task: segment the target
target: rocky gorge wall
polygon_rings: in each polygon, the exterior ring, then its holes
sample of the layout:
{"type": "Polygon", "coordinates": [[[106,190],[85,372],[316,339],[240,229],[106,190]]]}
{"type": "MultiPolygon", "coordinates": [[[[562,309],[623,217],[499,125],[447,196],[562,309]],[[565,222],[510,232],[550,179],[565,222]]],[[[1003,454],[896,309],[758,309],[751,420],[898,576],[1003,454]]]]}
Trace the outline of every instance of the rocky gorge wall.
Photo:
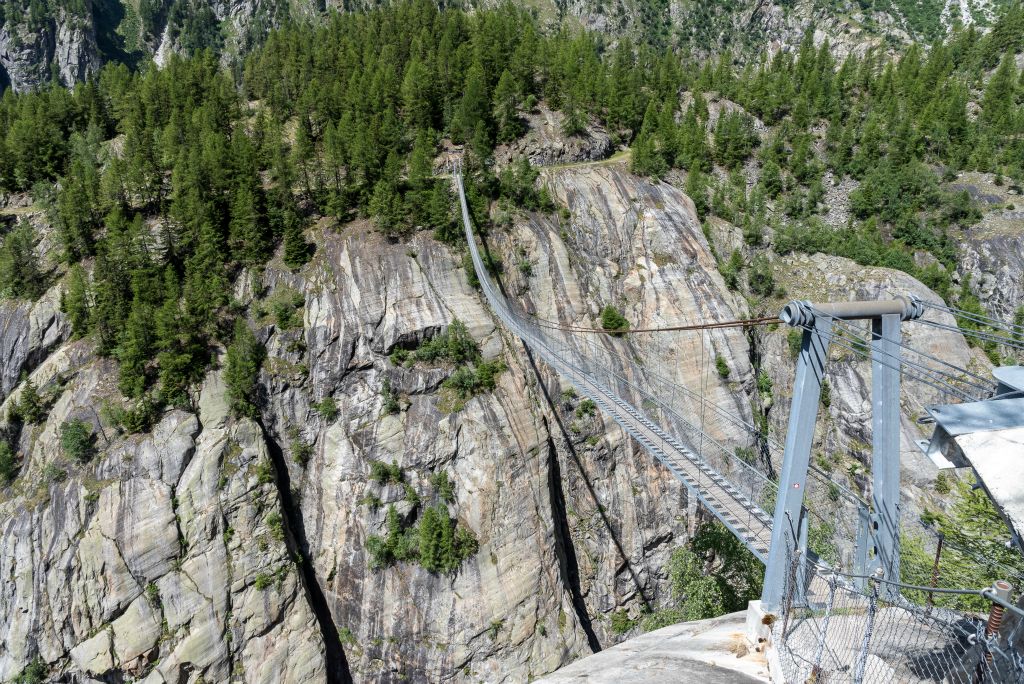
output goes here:
{"type": "MultiPolygon", "coordinates": [[[[0,493],[0,680],[10,679],[37,657],[64,680],[172,682],[381,681],[523,682],[623,638],[612,629],[611,614],[623,610],[633,618],[668,601],[667,557],[686,540],[698,514],[680,484],[600,414],[587,416],[556,377],[502,330],[466,278],[460,253],[421,232],[405,243],[390,243],[361,221],[340,226],[324,218],[310,232],[316,257],[297,274],[275,261],[238,279],[236,294],[269,354],[261,372],[259,421],[229,416],[221,370],[210,371],[190,410],[168,410],[149,435],[121,435],[102,407],[117,398],[115,365],[96,356],[89,339],[70,341],[58,286],[35,304],[0,303],[0,416],[20,397],[24,372],[53,404],[44,423],[22,428],[17,443],[25,463],[15,484],[0,493]],[[480,547],[454,574],[434,573],[410,562],[374,570],[366,544],[371,535],[386,535],[388,505],[409,520],[417,507],[440,501],[434,478],[443,472],[452,484],[448,513],[475,536],[480,547]],[[450,367],[394,364],[389,356],[446,330],[456,318],[464,322],[486,357],[506,364],[495,389],[454,407],[441,387],[450,367]],[[67,459],[60,446],[59,427],[69,418],[85,419],[97,433],[97,455],[85,465],[67,459]],[[371,479],[374,461],[397,464],[406,486],[371,479]],[[330,396],[338,413],[326,419],[314,406],[330,396]],[[272,313],[281,301],[295,308],[289,321],[272,313]]],[[[726,287],[691,201],[674,186],[635,178],[618,162],[546,170],[542,181],[569,215],[517,214],[488,240],[506,266],[502,278],[510,297],[542,318],[591,327],[606,303],[620,308],[635,327],[734,319],[748,313],[748,303],[726,287]]],[[[754,335],[726,330],[601,341],[658,373],[704,394],[748,422],[766,408],[777,438],[784,430],[792,368],[784,328],[754,335]],[[753,359],[773,378],[771,397],[759,392],[753,359]],[[730,368],[727,379],[713,370],[716,356],[730,368]]],[[[837,353],[830,377],[835,390],[815,442],[821,453],[840,454],[835,471],[855,486],[866,486],[870,428],[868,367],[837,353]]],[[[776,260],[776,272],[786,296],[841,299],[927,289],[904,274],[819,255],[776,260]]],[[[915,392],[904,408],[905,489],[912,500],[930,497],[931,466],[913,453],[919,404],[932,398],[915,392]]],[[[958,335],[922,337],[909,337],[966,365],[985,363],[958,335]]],[[[744,445],[750,437],[728,424],[709,422],[706,428],[725,443],[744,445]]],[[[737,231],[721,224],[709,233],[721,252],[737,231]]]]}

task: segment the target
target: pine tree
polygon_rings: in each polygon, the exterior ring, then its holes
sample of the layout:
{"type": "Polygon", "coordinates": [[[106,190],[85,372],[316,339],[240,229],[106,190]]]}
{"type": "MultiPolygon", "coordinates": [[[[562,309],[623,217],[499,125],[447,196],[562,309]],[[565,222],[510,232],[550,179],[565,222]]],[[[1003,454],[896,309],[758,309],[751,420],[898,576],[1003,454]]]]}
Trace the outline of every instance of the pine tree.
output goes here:
{"type": "Polygon", "coordinates": [[[410,186],[417,191],[421,191],[429,189],[433,181],[433,161],[435,146],[429,131],[421,130],[416,137],[410,157],[408,178],[410,186]]]}
{"type": "Polygon", "coordinates": [[[414,57],[408,64],[402,84],[401,91],[403,110],[403,119],[410,128],[424,130],[432,128],[435,122],[434,107],[434,80],[430,71],[418,58],[414,57]]]}
{"type": "Polygon", "coordinates": [[[497,128],[497,141],[503,143],[510,142],[518,137],[523,131],[523,125],[518,113],[519,99],[519,90],[511,73],[506,69],[502,73],[494,92],[493,98],[494,102],[493,115],[497,128]]]}
{"type": "Polygon", "coordinates": [[[271,251],[271,243],[269,231],[265,224],[258,194],[247,184],[243,184],[235,190],[231,206],[231,217],[229,225],[229,238],[234,256],[244,265],[256,265],[265,262],[271,251]]]}
{"type": "Polygon", "coordinates": [[[8,296],[36,300],[45,290],[45,277],[40,269],[34,252],[36,243],[35,230],[28,221],[21,221],[16,228],[3,237],[3,241],[0,245],[0,296],[8,296]]]}
{"type": "Polygon", "coordinates": [[[711,155],[708,147],[706,129],[698,118],[697,107],[695,103],[687,109],[678,133],[679,137],[677,148],[677,163],[687,170],[698,169],[706,172],[711,170],[711,155]]]}
{"type": "Polygon", "coordinates": [[[708,184],[705,176],[698,168],[694,168],[688,174],[684,189],[685,193],[689,196],[694,203],[698,216],[702,219],[707,215],[709,208],[707,193],[707,188],[708,184]]]}
{"type": "Polygon", "coordinates": [[[16,408],[16,412],[19,418],[26,424],[39,424],[43,422],[47,415],[47,408],[33,381],[29,378],[21,392],[16,408]]]}
{"type": "MultiPolygon", "coordinates": [[[[490,108],[490,98],[487,91],[486,79],[482,64],[476,60],[470,67],[466,76],[463,96],[460,102],[458,112],[457,129],[461,136],[462,140],[472,140],[476,146],[479,142],[476,138],[482,128],[486,138],[481,138],[489,141],[490,108]]],[[[485,149],[490,150],[490,143],[488,142],[485,149]]]]}
{"type": "Polygon", "coordinates": [[[770,199],[775,199],[782,191],[784,186],[780,167],[775,161],[770,159],[763,165],[760,181],[766,196],[770,199]]]}
{"type": "Polygon", "coordinates": [[[124,396],[131,398],[141,397],[147,386],[147,363],[153,358],[155,338],[154,332],[155,316],[149,305],[137,298],[134,302],[117,351],[118,359],[120,363],[119,380],[119,388],[124,396]]]}
{"type": "Polygon", "coordinates": [[[81,337],[88,333],[90,318],[90,300],[89,289],[84,270],[80,265],[76,264],[69,270],[67,290],[62,294],[61,303],[61,310],[67,314],[72,327],[72,336],[76,338],[81,337]]]}
{"type": "Polygon", "coordinates": [[[429,218],[429,225],[434,229],[434,238],[449,244],[455,244],[464,239],[458,224],[454,219],[452,206],[453,200],[450,184],[445,180],[439,180],[434,186],[430,193],[427,211],[429,218]]]}
{"type": "MultiPolygon", "coordinates": [[[[420,565],[431,572],[437,572],[443,569],[442,546],[442,517],[438,510],[444,505],[427,507],[418,525],[419,541],[418,545],[420,565]]],[[[447,508],[442,515],[447,519],[447,508]]]]}
{"type": "Polygon", "coordinates": [[[6,440],[0,438],[0,486],[5,486],[13,482],[17,474],[17,461],[14,451],[6,440]]]}
{"type": "Polygon", "coordinates": [[[981,119],[999,133],[1012,133],[1016,127],[1016,107],[1015,96],[1017,77],[1014,56],[1010,53],[1006,53],[1003,58],[998,68],[985,89],[981,104],[982,108],[981,119]]]}
{"type": "Polygon", "coordinates": [[[259,415],[257,396],[259,371],[265,356],[264,346],[259,343],[243,319],[237,319],[235,323],[233,343],[227,349],[226,359],[225,381],[229,406],[236,415],[256,419],[259,415]]]}
{"type": "Polygon", "coordinates": [[[293,270],[298,270],[310,259],[310,246],[306,241],[301,221],[294,213],[288,212],[284,218],[284,247],[283,260],[286,265],[293,270]]]}
{"type": "Polygon", "coordinates": [[[641,129],[632,147],[631,171],[635,174],[661,178],[668,171],[668,166],[662,153],[657,147],[655,139],[655,133],[658,123],[658,112],[656,104],[652,101],[648,106],[641,129]]]}

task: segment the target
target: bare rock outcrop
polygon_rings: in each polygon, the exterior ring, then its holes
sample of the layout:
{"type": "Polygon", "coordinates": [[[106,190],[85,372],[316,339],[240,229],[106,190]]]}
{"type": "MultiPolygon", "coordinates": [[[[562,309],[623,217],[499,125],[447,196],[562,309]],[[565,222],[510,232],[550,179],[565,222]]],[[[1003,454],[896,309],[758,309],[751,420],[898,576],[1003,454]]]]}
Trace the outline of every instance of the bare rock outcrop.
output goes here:
{"type": "Polygon", "coordinates": [[[60,312],[60,287],[54,287],[35,303],[16,301],[0,301],[0,403],[7,396],[19,381],[23,372],[31,370],[44,359],[55,348],[66,340],[71,332],[65,315],[60,312]]]}
{"type": "Polygon", "coordinates": [[[31,26],[31,20],[17,22],[9,20],[0,25],[0,87],[9,86],[17,93],[33,89],[48,81],[54,75],[62,85],[72,86],[98,71],[101,65],[92,16],[74,16],[64,9],[57,9],[52,15],[42,17],[39,25],[31,26]]]}
{"type": "Polygon", "coordinates": [[[496,162],[500,167],[525,157],[535,166],[548,166],[602,160],[613,153],[613,146],[607,131],[595,124],[589,124],[580,134],[566,136],[563,130],[565,117],[562,112],[552,110],[541,104],[535,111],[526,113],[527,134],[511,143],[498,146],[494,154],[496,162]]]}
{"type": "Polygon", "coordinates": [[[324,675],[323,643],[285,535],[277,492],[266,476],[269,456],[261,431],[254,422],[228,420],[220,376],[211,374],[201,395],[199,416],[179,410],[168,412],[149,435],[124,437],[103,423],[95,408],[113,393],[110,363],[94,360],[75,371],[43,425],[22,427],[22,449],[28,456],[12,496],[0,500],[0,616],[0,679],[11,679],[36,655],[67,676],[104,678],[114,676],[145,682],[242,680],[251,682],[314,681],[324,675]],[[58,427],[72,416],[94,424],[98,454],[86,464],[71,461],[59,450],[58,427]]]}

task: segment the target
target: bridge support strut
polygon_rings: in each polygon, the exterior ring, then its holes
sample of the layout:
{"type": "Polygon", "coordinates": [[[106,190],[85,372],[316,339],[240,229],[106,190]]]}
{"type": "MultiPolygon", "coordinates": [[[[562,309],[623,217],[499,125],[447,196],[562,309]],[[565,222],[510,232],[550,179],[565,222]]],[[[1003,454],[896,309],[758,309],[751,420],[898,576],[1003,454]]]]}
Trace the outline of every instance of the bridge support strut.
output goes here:
{"type": "Polygon", "coordinates": [[[790,563],[800,543],[806,545],[806,517],[801,512],[825,366],[830,345],[832,318],[815,315],[810,325],[804,331],[798,360],[782,469],[772,528],[772,538],[763,586],[762,607],[766,612],[775,613],[780,610],[786,586],[792,576],[790,563]]]}
{"type": "MultiPolygon", "coordinates": [[[[881,570],[880,577],[899,582],[899,511],[901,321],[919,318],[924,309],[915,299],[899,298],[891,301],[859,302],[819,305],[798,301],[791,302],[779,316],[784,322],[804,329],[801,350],[798,358],[792,403],[762,596],[762,608],[768,612],[778,612],[786,595],[800,603],[803,599],[809,521],[806,511],[802,509],[811,449],[834,320],[871,320],[872,398],[872,418],[873,438],[871,511],[859,511],[857,546],[853,554],[854,574],[865,575],[881,570]],[[787,582],[794,582],[798,585],[787,594],[787,582]]],[[[884,598],[894,598],[898,588],[882,583],[884,598]]]]}

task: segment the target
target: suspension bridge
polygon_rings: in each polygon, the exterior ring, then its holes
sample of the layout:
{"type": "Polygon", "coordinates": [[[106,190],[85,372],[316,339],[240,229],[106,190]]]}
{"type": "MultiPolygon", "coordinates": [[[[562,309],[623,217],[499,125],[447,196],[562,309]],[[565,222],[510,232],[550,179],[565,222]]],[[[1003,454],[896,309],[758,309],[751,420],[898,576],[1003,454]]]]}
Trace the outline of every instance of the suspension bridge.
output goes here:
{"type": "Polygon", "coordinates": [[[910,347],[900,338],[900,323],[910,321],[961,333],[961,328],[923,317],[926,310],[967,316],[978,339],[1024,352],[1024,328],[914,298],[821,305],[793,301],[778,318],[774,317],[630,330],[629,335],[787,323],[803,332],[786,443],[780,444],[735,412],[709,402],[706,397],[648,369],[616,345],[618,333],[602,329],[567,326],[530,315],[513,304],[490,273],[475,236],[466,197],[461,164],[455,164],[452,175],[468,247],[482,293],[498,319],[534,353],[617,424],[682,483],[690,494],[767,567],[759,611],[766,615],[780,659],[778,675],[787,681],[1024,681],[1024,660],[1018,646],[1024,639],[1024,616],[1002,588],[938,588],[902,584],[899,569],[899,438],[901,377],[927,385],[958,402],[1022,401],[1022,389],[1005,386],[910,347]],[[871,501],[835,481],[809,461],[825,366],[832,346],[872,361],[873,448],[871,501]],[[920,606],[903,595],[920,590],[981,595],[1018,619],[1013,634],[1001,635],[978,616],[920,606]],[[713,435],[704,417],[709,413],[716,425],[745,435],[762,450],[763,459],[744,458],[713,435]],[[835,557],[827,559],[807,542],[814,521],[832,531],[835,557]],[[872,330],[866,338],[854,325],[857,320],[871,321],[872,330]]]}

